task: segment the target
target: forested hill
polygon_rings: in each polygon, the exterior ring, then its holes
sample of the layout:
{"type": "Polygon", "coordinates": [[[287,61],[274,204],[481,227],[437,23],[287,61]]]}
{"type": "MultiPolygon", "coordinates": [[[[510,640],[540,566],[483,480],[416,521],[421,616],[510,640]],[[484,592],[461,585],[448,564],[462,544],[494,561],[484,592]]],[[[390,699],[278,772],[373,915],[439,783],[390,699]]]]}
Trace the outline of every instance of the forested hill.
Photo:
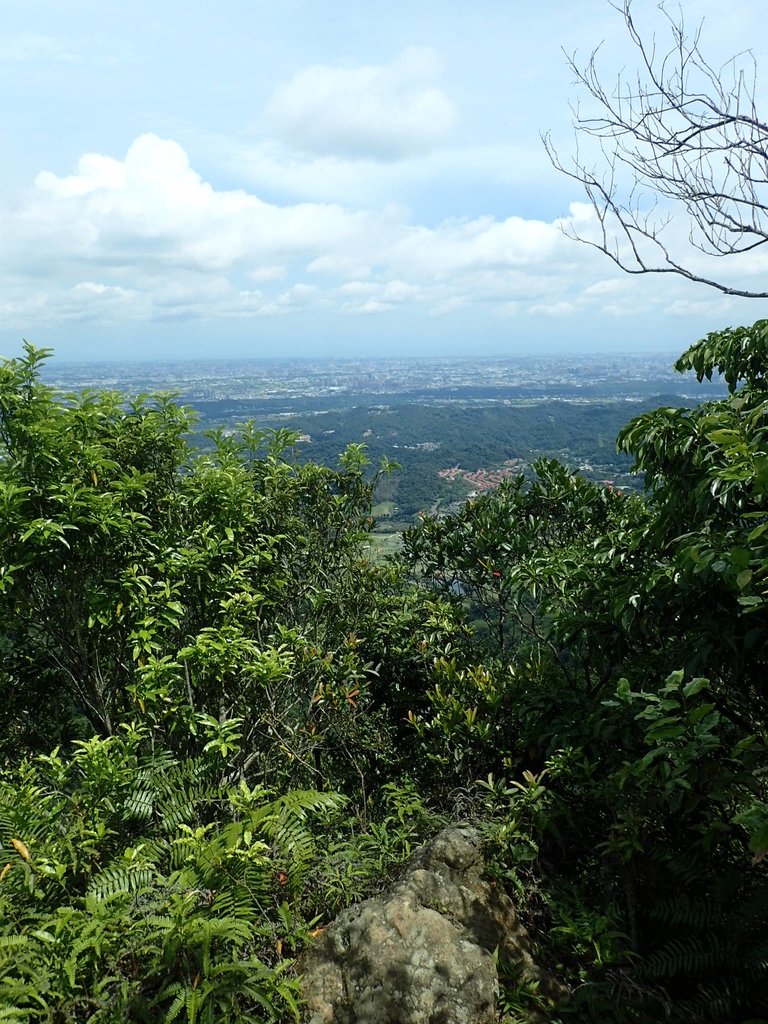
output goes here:
{"type": "MultiPolygon", "coordinates": [[[[23,1024],[251,1024],[300,1020],[300,954],[338,913],[397,876],[417,845],[449,823],[471,824],[482,841],[491,879],[512,897],[553,985],[546,990],[497,957],[499,1023],[752,1024],[768,1018],[768,321],[711,335],[683,354],[677,366],[705,378],[724,369],[728,395],[688,408],[665,404],[625,423],[617,442],[646,482],[643,494],[602,486],[548,458],[443,515],[426,514],[406,533],[396,558],[370,558],[373,495],[391,467],[370,465],[360,444],[349,446],[333,466],[294,458],[295,435],[253,427],[219,432],[205,450],[192,443],[190,414],[170,397],[93,391],[65,395],[40,380],[45,354],[30,348],[0,366],[0,1020],[23,1024]]],[[[400,429],[395,412],[367,410],[353,430],[380,419],[382,440],[400,429]]],[[[458,440],[469,427],[452,406],[432,409],[458,440]]],[[[406,437],[430,433],[441,420],[422,419],[406,437]]],[[[607,438],[609,413],[592,411],[607,438]]]]}
{"type": "Polygon", "coordinates": [[[46,379],[68,390],[116,384],[131,395],[166,389],[196,411],[195,443],[205,445],[204,432],[213,429],[229,431],[250,420],[259,428],[287,428],[300,434],[296,457],[333,466],[346,445],[365,443],[374,466],[382,456],[398,462],[403,469],[383,486],[381,500],[397,510],[398,522],[408,522],[418,512],[464,498],[481,484],[444,473],[457,466],[468,473],[488,474],[489,482],[503,472],[529,467],[536,457],[554,457],[593,480],[611,480],[621,488],[637,488],[640,482],[628,473],[630,458],[616,452],[615,439],[622,425],[633,415],[660,405],[678,406],[719,398],[726,392],[716,373],[712,382],[672,372],[672,355],[626,355],[467,359],[408,359],[330,360],[286,359],[173,363],[58,365],[53,361],[43,369],[46,379]]]}
{"type": "Polygon", "coordinates": [[[200,414],[199,429],[230,428],[255,414],[256,425],[288,428],[302,437],[295,449],[299,458],[334,466],[346,445],[364,443],[374,465],[384,456],[399,463],[402,469],[385,484],[381,494],[396,504],[402,518],[430,508],[441,498],[444,503],[464,497],[474,488],[438,474],[457,465],[466,471],[499,470],[510,460],[519,471],[540,457],[554,457],[591,479],[615,481],[616,486],[637,488],[640,482],[629,474],[632,459],[616,450],[616,436],[629,417],[659,406],[678,407],[686,403],[680,395],[672,393],[639,400],[554,399],[451,401],[433,398],[429,403],[394,401],[390,404],[278,414],[254,410],[254,403],[246,401],[193,402],[193,406],[200,414]]]}
{"type": "Polygon", "coordinates": [[[673,397],[639,403],[583,403],[565,400],[513,404],[497,403],[399,404],[380,409],[358,409],[338,414],[331,413],[296,419],[296,429],[312,440],[306,444],[306,457],[332,463],[344,445],[364,441],[374,462],[385,456],[402,464],[402,474],[396,474],[393,498],[406,514],[429,508],[446,487],[438,472],[456,466],[469,471],[497,469],[509,460],[528,467],[537,457],[556,457],[574,469],[599,478],[626,476],[632,460],[616,451],[616,436],[626,421],[629,407],[632,414],[663,404],[681,405],[681,399],[673,397]]]}

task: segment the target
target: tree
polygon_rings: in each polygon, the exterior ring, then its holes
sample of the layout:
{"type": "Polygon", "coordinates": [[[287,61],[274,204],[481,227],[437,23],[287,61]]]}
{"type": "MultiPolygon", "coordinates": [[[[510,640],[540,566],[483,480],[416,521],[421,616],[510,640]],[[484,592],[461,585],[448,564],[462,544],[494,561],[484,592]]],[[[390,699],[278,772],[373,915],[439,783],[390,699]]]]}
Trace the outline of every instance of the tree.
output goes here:
{"type": "Polygon", "coordinates": [[[676,211],[683,211],[689,222],[689,243],[712,258],[753,252],[768,241],[768,124],[761,120],[756,105],[756,62],[750,54],[736,56],[719,69],[707,60],[700,49],[702,25],[689,34],[681,15],[677,21],[662,6],[671,40],[666,49],[640,31],[633,16],[633,0],[611,3],[622,15],[639,57],[639,69],[632,79],[620,74],[613,88],[607,88],[598,65],[599,47],[582,66],[572,54],[567,61],[577,83],[588,94],[589,110],[574,107],[577,153],[569,160],[562,159],[548,134],[543,140],[554,167],[583,185],[600,225],[596,241],[568,228],[569,235],[604,252],[624,271],[634,274],[672,274],[710,286],[728,295],[766,298],[768,291],[729,284],[696,268],[667,231],[676,211]],[[603,157],[593,166],[579,153],[579,137],[597,140],[603,157]]]}
{"type": "Polygon", "coordinates": [[[571,562],[584,561],[584,550],[606,530],[619,499],[618,494],[571,474],[553,459],[534,462],[535,480],[530,484],[523,475],[502,481],[498,488],[464,504],[457,512],[449,516],[423,515],[420,525],[405,532],[403,539],[403,556],[417,575],[430,589],[466,606],[470,618],[483,625],[484,646],[491,655],[504,657],[525,644],[549,646],[540,607],[550,589],[558,590],[557,582],[537,579],[538,587],[530,594],[534,558],[545,559],[556,549],[561,567],[566,549],[571,562]]]}
{"type": "Polygon", "coordinates": [[[295,435],[285,430],[213,432],[204,451],[190,437],[191,416],[166,395],[129,399],[116,393],[63,394],[40,379],[46,353],[28,345],[20,358],[0,360],[0,1019],[26,1023],[85,1020],[209,1024],[299,1020],[293,956],[338,904],[366,895],[409,851],[430,819],[410,781],[383,784],[404,768],[414,773],[413,750],[401,744],[404,693],[427,678],[434,658],[460,630],[435,594],[403,592],[403,573],[365,558],[376,474],[369,473],[363,445],[349,445],[336,468],[294,461],[295,435]]]}
{"type": "Polygon", "coordinates": [[[0,363],[0,604],[3,626],[0,636],[0,677],[5,687],[6,740],[15,732],[43,735],[51,728],[63,739],[77,718],[107,732],[113,731],[114,714],[133,673],[135,659],[130,658],[130,633],[139,623],[131,618],[129,593],[137,594],[153,584],[146,572],[174,518],[176,473],[185,451],[184,435],[191,425],[187,413],[164,396],[127,402],[119,394],[85,392],[69,399],[38,380],[46,353],[27,345],[25,357],[0,363]]]}
{"type": "Polygon", "coordinates": [[[365,555],[377,474],[370,474],[363,445],[351,445],[335,467],[294,462],[290,431],[257,431],[251,423],[235,433],[213,432],[205,452],[187,441],[192,417],[169,396],[144,396],[131,401],[116,393],[62,394],[39,379],[46,353],[27,346],[25,356],[0,363],[0,755],[47,748],[92,735],[112,736],[138,716],[176,756],[189,756],[214,745],[228,754],[221,773],[237,778],[249,770],[320,786],[344,785],[349,767],[361,795],[384,776],[395,732],[402,731],[402,710],[393,708],[393,694],[408,690],[427,670],[434,653],[431,640],[419,645],[428,627],[438,649],[454,629],[432,594],[405,595],[395,569],[371,564],[365,555]]]}
{"type": "Polygon", "coordinates": [[[506,876],[519,881],[534,863],[550,915],[549,935],[591,936],[598,959],[578,965],[591,982],[574,994],[589,1020],[745,1020],[764,1016],[768,938],[768,794],[764,770],[768,733],[768,455],[768,321],[712,333],[683,353],[675,368],[705,378],[723,374],[729,396],[688,409],[662,408],[635,418],[619,435],[619,444],[645,476],[646,498],[603,491],[550,463],[539,464],[537,479],[510,483],[442,520],[428,517],[405,538],[404,551],[431,589],[442,590],[474,616],[500,622],[495,658],[475,664],[444,657],[435,662],[435,684],[410,719],[426,755],[436,764],[441,778],[484,779],[494,813],[507,820],[496,835],[506,876]],[[631,997],[621,990],[621,977],[634,979],[631,997]]]}

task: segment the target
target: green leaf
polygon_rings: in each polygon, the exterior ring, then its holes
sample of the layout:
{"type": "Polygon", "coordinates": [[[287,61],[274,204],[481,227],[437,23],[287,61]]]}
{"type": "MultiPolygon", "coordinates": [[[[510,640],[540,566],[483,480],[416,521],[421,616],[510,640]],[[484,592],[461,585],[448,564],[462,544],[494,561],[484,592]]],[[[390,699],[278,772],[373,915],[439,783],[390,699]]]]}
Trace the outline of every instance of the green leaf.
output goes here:
{"type": "Polygon", "coordinates": [[[739,588],[743,590],[750,582],[753,575],[752,571],[748,569],[744,569],[736,576],[736,583],[739,588]]]}
{"type": "Polygon", "coordinates": [[[709,680],[705,678],[697,677],[685,684],[682,691],[684,697],[687,698],[694,696],[710,686],[709,680]]]}

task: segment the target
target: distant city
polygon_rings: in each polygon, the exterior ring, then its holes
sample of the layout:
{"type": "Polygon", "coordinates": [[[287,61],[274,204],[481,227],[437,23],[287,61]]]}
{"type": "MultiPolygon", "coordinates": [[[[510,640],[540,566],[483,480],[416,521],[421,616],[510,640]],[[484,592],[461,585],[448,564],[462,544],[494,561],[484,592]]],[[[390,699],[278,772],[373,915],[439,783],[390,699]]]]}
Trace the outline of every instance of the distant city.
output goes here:
{"type": "Polygon", "coordinates": [[[169,391],[196,413],[192,444],[200,450],[213,446],[217,435],[229,436],[246,421],[265,431],[286,428],[294,433],[294,458],[335,466],[342,451],[350,444],[364,444],[374,468],[383,458],[396,461],[400,471],[380,484],[374,511],[377,523],[374,538],[382,551],[395,550],[402,531],[424,511],[443,513],[521,473],[533,474],[537,458],[556,458],[577,473],[600,484],[627,491],[640,489],[643,481],[632,472],[632,458],[616,449],[616,435],[630,419],[661,404],[685,406],[724,394],[721,381],[698,383],[694,376],[675,373],[672,354],[494,358],[290,359],[67,364],[51,360],[43,371],[47,380],[65,392],[109,388],[131,395],[169,391]]]}
{"type": "Polygon", "coordinates": [[[54,358],[44,372],[49,381],[65,389],[114,388],[131,393],[172,389],[185,401],[264,400],[269,402],[314,399],[338,400],[342,406],[358,396],[405,399],[413,395],[450,399],[452,393],[461,393],[465,400],[475,391],[476,397],[538,399],[546,400],[555,397],[632,400],[668,390],[697,401],[704,392],[721,392],[720,384],[698,385],[692,375],[684,378],[674,371],[672,354],[643,354],[614,356],[524,356],[511,358],[311,359],[209,360],[162,362],[58,363],[54,358]]]}

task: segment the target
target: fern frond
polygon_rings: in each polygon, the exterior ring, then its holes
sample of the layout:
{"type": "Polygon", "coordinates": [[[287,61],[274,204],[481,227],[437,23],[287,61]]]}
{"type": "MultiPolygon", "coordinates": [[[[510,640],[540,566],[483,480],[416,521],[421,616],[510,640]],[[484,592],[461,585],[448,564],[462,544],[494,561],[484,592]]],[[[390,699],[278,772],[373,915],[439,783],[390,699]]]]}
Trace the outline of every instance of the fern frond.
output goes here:
{"type": "Polygon", "coordinates": [[[259,912],[259,904],[265,905],[269,894],[269,888],[266,880],[259,876],[255,880],[255,886],[250,879],[246,878],[241,882],[216,893],[211,902],[211,912],[217,916],[229,917],[248,922],[249,927],[253,927],[259,912]]]}
{"type": "Polygon", "coordinates": [[[722,919],[723,909],[719,903],[702,897],[694,898],[689,893],[681,893],[669,897],[655,900],[649,910],[649,916],[653,919],[668,927],[679,926],[690,929],[699,929],[718,924],[722,919]]]}
{"type": "Polygon", "coordinates": [[[117,864],[104,869],[94,879],[89,887],[88,893],[101,900],[113,895],[120,893],[136,892],[141,889],[149,887],[156,877],[157,871],[151,866],[143,863],[138,865],[128,864],[117,864]]]}
{"type": "Polygon", "coordinates": [[[169,1024],[176,1019],[185,1005],[188,992],[187,986],[180,983],[169,987],[163,995],[171,995],[175,990],[177,994],[166,1012],[164,1019],[165,1024],[169,1024]]]}
{"type": "Polygon", "coordinates": [[[141,822],[146,822],[151,820],[154,808],[156,798],[156,794],[151,787],[134,790],[128,797],[125,804],[125,808],[127,816],[141,822]]]}
{"type": "Polygon", "coordinates": [[[719,969],[738,966],[740,959],[739,951],[731,947],[715,933],[704,936],[695,934],[684,938],[670,940],[656,950],[643,963],[643,973],[655,979],[684,975],[689,978],[694,978],[715,967],[719,969]]]}
{"type": "Polygon", "coordinates": [[[690,1015],[690,1019],[717,1022],[731,1020],[748,995],[748,987],[738,975],[728,980],[709,985],[702,985],[694,997],[679,1003],[679,1010],[690,1015]]]}

